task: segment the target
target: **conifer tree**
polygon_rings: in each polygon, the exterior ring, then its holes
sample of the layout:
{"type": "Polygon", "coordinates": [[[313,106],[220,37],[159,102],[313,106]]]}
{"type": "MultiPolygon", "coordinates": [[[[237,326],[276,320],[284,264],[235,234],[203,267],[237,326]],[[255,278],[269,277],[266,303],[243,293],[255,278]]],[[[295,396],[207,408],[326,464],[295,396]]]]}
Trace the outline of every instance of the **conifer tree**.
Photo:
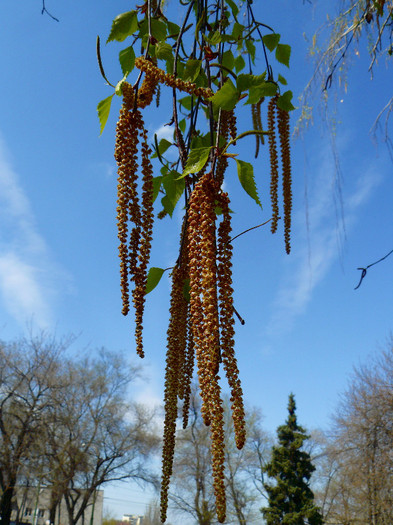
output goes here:
{"type": "Polygon", "coordinates": [[[264,469],[267,475],[275,480],[274,484],[264,484],[268,495],[268,506],[261,509],[267,525],[323,525],[322,517],[318,509],[314,504],[314,495],[309,485],[311,476],[315,468],[312,464],[310,456],[306,451],[302,450],[304,442],[309,438],[304,429],[297,424],[296,409],[294,395],[290,393],[288,407],[288,417],[285,424],[277,427],[278,445],[273,447],[271,460],[264,469]]]}

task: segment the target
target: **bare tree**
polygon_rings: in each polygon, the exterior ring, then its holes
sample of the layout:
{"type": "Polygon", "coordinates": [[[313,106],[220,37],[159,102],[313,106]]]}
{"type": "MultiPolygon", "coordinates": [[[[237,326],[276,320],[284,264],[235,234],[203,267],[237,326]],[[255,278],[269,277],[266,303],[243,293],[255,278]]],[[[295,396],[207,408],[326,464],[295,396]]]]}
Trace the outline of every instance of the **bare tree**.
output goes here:
{"type": "Polygon", "coordinates": [[[54,522],[55,513],[61,501],[65,501],[70,525],[74,525],[83,516],[87,506],[93,504],[96,490],[109,481],[134,479],[142,483],[157,482],[150,466],[150,460],[158,446],[158,439],[152,424],[152,413],[142,406],[127,401],[127,388],[139,373],[139,368],[128,365],[121,356],[102,350],[96,358],[79,358],[68,359],[65,354],[67,342],[57,342],[45,333],[39,337],[0,345],[0,509],[2,525],[9,525],[16,487],[21,485],[41,487],[45,486],[51,490],[50,505],[50,521],[54,522]]]}
{"type": "Polygon", "coordinates": [[[38,448],[38,443],[45,429],[45,415],[53,401],[53,394],[57,387],[60,364],[60,356],[67,346],[65,342],[57,342],[43,333],[40,337],[20,340],[11,344],[1,343],[0,348],[0,486],[1,490],[0,501],[0,512],[2,519],[2,525],[9,525],[11,516],[13,498],[18,481],[26,474],[25,466],[30,465],[30,470],[36,459],[35,454],[38,448]]]}
{"type": "Polygon", "coordinates": [[[151,424],[152,414],[140,405],[127,403],[125,399],[127,388],[132,380],[138,375],[138,368],[127,366],[123,359],[118,355],[102,350],[97,359],[85,359],[77,363],[69,361],[64,371],[72,387],[66,390],[59,391],[47,431],[49,455],[47,482],[52,486],[52,497],[51,514],[55,514],[56,508],[62,498],[65,499],[70,525],[74,525],[81,517],[94,496],[95,491],[102,485],[111,481],[134,479],[141,482],[154,482],[155,478],[151,471],[149,461],[158,446],[158,439],[151,424]]]}
{"type": "MultiPolygon", "coordinates": [[[[204,423],[200,413],[200,399],[195,386],[191,397],[189,425],[187,429],[178,431],[173,473],[172,490],[169,496],[173,505],[180,513],[191,515],[199,525],[210,525],[216,522],[216,518],[214,494],[211,477],[210,430],[204,423]]],[[[261,428],[261,416],[256,410],[247,410],[247,434],[248,438],[242,450],[238,450],[234,444],[234,430],[229,408],[229,399],[224,401],[225,435],[225,482],[227,498],[227,516],[226,523],[245,525],[252,522],[256,519],[260,520],[261,497],[259,492],[260,464],[266,462],[269,456],[268,447],[269,439],[261,428]]]]}
{"type": "Polygon", "coordinates": [[[387,525],[393,523],[393,369],[393,346],[391,341],[388,347],[368,364],[355,369],[347,391],[343,395],[335,417],[334,435],[326,445],[326,480],[323,501],[325,523],[338,523],[366,525],[387,525]]]}

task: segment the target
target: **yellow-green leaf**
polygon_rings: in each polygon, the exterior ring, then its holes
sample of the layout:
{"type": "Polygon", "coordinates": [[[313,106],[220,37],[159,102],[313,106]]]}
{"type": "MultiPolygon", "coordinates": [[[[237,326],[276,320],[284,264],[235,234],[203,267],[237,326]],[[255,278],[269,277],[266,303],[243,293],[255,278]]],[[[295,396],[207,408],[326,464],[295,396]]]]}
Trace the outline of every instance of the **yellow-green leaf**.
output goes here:
{"type": "Polygon", "coordinates": [[[135,62],[135,53],[132,46],[129,46],[119,52],[119,60],[121,67],[123,75],[124,76],[128,76],[129,73],[133,70],[135,62]]]}
{"type": "Polygon", "coordinates": [[[292,104],[293,93],[289,90],[284,93],[277,100],[277,106],[283,110],[288,112],[293,110],[297,108],[292,104]]]}
{"type": "Polygon", "coordinates": [[[275,49],[279,42],[280,38],[280,34],[276,33],[271,33],[273,34],[268,34],[264,36],[263,37],[263,42],[265,45],[269,50],[269,51],[273,51],[275,49]]]}
{"type": "Polygon", "coordinates": [[[202,147],[200,148],[196,148],[191,150],[189,154],[185,168],[180,178],[182,178],[189,174],[196,173],[202,170],[208,160],[211,151],[211,147],[202,147]]]}
{"type": "Polygon", "coordinates": [[[101,135],[105,127],[110,111],[112,99],[114,95],[113,93],[112,95],[100,101],[97,106],[97,110],[100,123],[100,135],[101,135]]]}
{"type": "Polygon", "coordinates": [[[253,198],[258,205],[262,208],[262,205],[259,198],[255,181],[254,176],[253,166],[249,163],[236,159],[235,158],[237,165],[238,177],[243,188],[249,196],[253,198]]]}
{"type": "Polygon", "coordinates": [[[145,292],[147,294],[149,293],[157,286],[161,279],[165,271],[164,269],[156,267],[151,267],[148,272],[146,285],[145,292]]]}
{"type": "Polygon", "coordinates": [[[278,44],[276,50],[275,54],[277,61],[289,67],[289,61],[291,52],[291,48],[289,45],[283,44],[278,44]]]}
{"type": "Polygon", "coordinates": [[[108,43],[115,40],[121,42],[138,30],[138,26],[137,11],[130,11],[125,13],[119,14],[113,21],[110,33],[106,43],[108,43]]]}
{"type": "Polygon", "coordinates": [[[224,84],[210,99],[215,106],[225,110],[230,110],[234,109],[239,99],[239,93],[232,81],[229,78],[224,84]]]}

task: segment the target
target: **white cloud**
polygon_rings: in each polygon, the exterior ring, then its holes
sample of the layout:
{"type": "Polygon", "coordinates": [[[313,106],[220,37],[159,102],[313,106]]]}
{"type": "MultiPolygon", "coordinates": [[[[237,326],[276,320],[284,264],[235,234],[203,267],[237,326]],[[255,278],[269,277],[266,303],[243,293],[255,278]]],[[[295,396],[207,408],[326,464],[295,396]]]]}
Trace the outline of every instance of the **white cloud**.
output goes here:
{"type": "Polygon", "coordinates": [[[296,318],[304,312],[312,297],[314,289],[324,278],[335,260],[340,257],[340,245],[343,230],[348,233],[355,222],[360,208],[370,197],[374,189],[381,181],[381,172],[376,165],[370,167],[357,181],[356,186],[351,193],[344,195],[344,224],[340,216],[339,203],[335,203],[332,197],[332,184],[331,175],[335,167],[325,158],[308,189],[308,232],[304,219],[304,212],[295,217],[294,224],[297,239],[295,248],[288,264],[288,268],[279,289],[273,305],[273,313],[267,327],[267,334],[271,336],[291,329],[296,318]]]}
{"type": "Polygon", "coordinates": [[[38,231],[29,201],[9,160],[4,142],[0,136],[0,298],[7,313],[23,324],[32,319],[39,328],[48,328],[51,324],[50,289],[49,280],[53,280],[55,270],[50,260],[49,251],[43,238],[38,231]]]}
{"type": "Polygon", "coordinates": [[[0,289],[5,308],[16,320],[22,324],[26,323],[26,319],[33,315],[35,321],[39,327],[46,328],[50,323],[50,311],[42,289],[38,275],[38,269],[24,261],[15,253],[0,254],[0,289]]]}
{"type": "Polygon", "coordinates": [[[155,133],[157,136],[157,140],[159,141],[164,138],[165,139],[169,141],[173,141],[173,137],[174,127],[163,124],[157,129],[153,132],[153,136],[155,133]]]}

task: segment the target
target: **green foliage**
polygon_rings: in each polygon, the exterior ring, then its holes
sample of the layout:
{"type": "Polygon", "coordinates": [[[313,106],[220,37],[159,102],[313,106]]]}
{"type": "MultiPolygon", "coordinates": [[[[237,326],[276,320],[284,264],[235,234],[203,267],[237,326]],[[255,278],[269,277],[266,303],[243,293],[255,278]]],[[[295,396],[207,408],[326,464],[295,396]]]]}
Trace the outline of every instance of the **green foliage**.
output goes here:
{"type": "Polygon", "coordinates": [[[223,85],[215,94],[211,99],[213,105],[220,109],[229,110],[233,110],[236,106],[239,100],[240,93],[236,88],[230,78],[223,85]]]}
{"type": "Polygon", "coordinates": [[[164,174],[162,180],[162,185],[165,195],[161,200],[164,210],[172,217],[175,208],[177,203],[183,194],[185,186],[184,178],[178,172],[173,170],[167,171],[166,166],[161,170],[164,174]]]}
{"type": "Polygon", "coordinates": [[[148,294],[157,286],[161,279],[165,271],[164,269],[156,267],[151,267],[148,272],[145,293],[148,294]]]}
{"type": "Polygon", "coordinates": [[[211,147],[200,147],[191,150],[189,154],[187,162],[185,167],[181,176],[182,178],[189,174],[192,174],[200,172],[207,162],[211,151],[211,147]]]}
{"type": "Polygon", "coordinates": [[[278,61],[283,64],[289,67],[289,62],[291,51],[291,47],[288,45],[282,44],[278,44],[276,48],[275,56],[277,60],[278,61]]]}
{"type": "Polygon", "coordinates": [[[273,51],[277,46],[279,42],[280,38],[280,34],[274,33],[266,35],[263,38],[263,42],[268,49],[269,51],[273,51]]]}
{"type": "Polygon", "coordinates": [[[121,66],[122,72],[124,77],[127,77],[130,72],[134,69],[135,59],[135,53],[132,46],[129,46],[119,52],[119,61],[121,66]]]}
{"type": "Polygon", "coordinates": [[[136,32],[138,28],[138,20],[136,11],[131,11],[118,15],[113,21],[112,26],[107,42],[116,41],[122,42],[129,36],[136,32]]]}
{"type": "Polygon", "coordinates": [[[295,108],[292,103],[293,94],[292,91],[286,91],[285,93],[278,98],[277,103],[278,107],[283,110],[288,112],[294,110],[295,108]]]}
{"type": "Polygon", "coordinates": [[[97,108],[98,115],[100,123],[100,133],[101,135],[105,127],[110,111],[112,99],[114,95],[113,93],[112,95],[104,99],[98,103],[97,108]]]}
{"type": "Polygon", "coordinates": [[[250,197],[262,208],[262,205],[258,196],[257,189],[254,177],[254,172],[252,164],[243,161],[235,158],[237,165],[238,177],[243,188],[250,197]]]}
{"type": "Polygon", "coordinates": [[[314,495],[310,488],[310,479],[315,468],[312,464],[310,456],[303,448],[303,444],[309,437],[301,426],[297,422],[295,401],[292,393],[289,397],[288,410],[288,417],[285,424],[277,428],[278,444],[273,447],[271,460],[266,466],[264,470],[268,475],[275,480],[274,484],[264,483],[268,496],[268,506],[261,509],[267,525],[322,525],[322,517],[314,503],[314,495]]]}

